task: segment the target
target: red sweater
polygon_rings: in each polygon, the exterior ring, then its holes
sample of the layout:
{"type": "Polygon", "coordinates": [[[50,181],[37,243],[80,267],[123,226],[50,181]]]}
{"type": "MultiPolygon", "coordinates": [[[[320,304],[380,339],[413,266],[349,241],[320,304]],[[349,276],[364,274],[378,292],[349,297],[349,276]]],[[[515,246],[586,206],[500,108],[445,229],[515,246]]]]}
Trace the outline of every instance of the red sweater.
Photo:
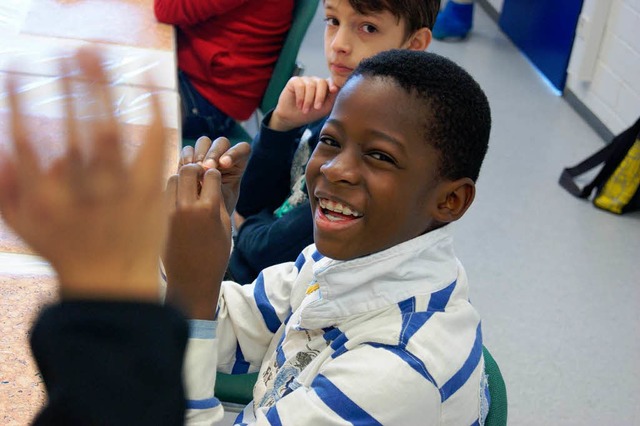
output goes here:
{"type": "Polygon", "coordinates": [[[283,42],[291,23],[294,0],[155,0],[154,7],[156,18],[161,22],[178,26],[178,66],[188,77],[200,94],[219,109],[236,120],[247,120],[258,106],[266,88],[283,42]]]}

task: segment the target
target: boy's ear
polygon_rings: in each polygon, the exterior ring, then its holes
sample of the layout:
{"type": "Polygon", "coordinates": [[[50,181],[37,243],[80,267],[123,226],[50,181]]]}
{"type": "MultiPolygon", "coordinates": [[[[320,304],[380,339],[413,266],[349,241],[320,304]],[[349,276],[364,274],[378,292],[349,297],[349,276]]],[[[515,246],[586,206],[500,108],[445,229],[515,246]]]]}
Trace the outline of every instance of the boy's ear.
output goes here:
{"type": "Polygon", "coordinates": [[[436,211],[432,216],[438,221],[444,223],[449,223],[457,220],[462,217],[473,201],[475,197],[475,184],[473,180],[469,178],[462,178],[454,181],[448,181],[441,183],[436,211]]]}
{"type": "Polygon", "coordinates": [[[409,38],[407,48],[410,50],[423,51],[427,49],[430,44],[432,40],[432,34],[430,28],[424,27],[418,30],[412,34],[409,38]]]}

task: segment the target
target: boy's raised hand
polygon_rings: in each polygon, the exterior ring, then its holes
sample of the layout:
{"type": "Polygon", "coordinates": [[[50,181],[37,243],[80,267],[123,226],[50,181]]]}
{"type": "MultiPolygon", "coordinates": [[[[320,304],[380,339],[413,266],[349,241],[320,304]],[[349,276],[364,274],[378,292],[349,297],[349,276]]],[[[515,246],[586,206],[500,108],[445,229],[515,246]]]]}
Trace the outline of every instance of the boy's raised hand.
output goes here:
{"type": "Polygon", "coordinates": [[[209,138],[200,138],[196,148],[197,153],[194,157],[184,156],[184,164],[176,175],[170,178],[167,188],[167,200],[170,220],[168,241],[163,258],[167,279],[167,302],[180,306],[189,317],[199,319],[213,319],[216,309],[220,286],[229,260],[231,247],[231,216],[237,200],[241,177],[249,157],[250,147],[246,142],[231,147],[227,138],[218,138],[211,146],[209,138]],[[201,152],[207,153],[201,157],[201,152]]]}
{"type": "Polygon", "coordinates": [[[324,79],[316,77],[304,76],[300,77],[292,77],[288,82],[280,95],[277,105],[268,124],[271,129],[279,131],[286,131],[314,122],[329,114],[332,108],[339,89],[330,79],[324,79]]]}
{"type": "Polygon", "coordinates": [[[225,205],[229,214],[232,213],[238,200],[241,180],[248,161],[251,150],[250,144],[242,142],[232,146],[227,138],[223,137],[218,138],[212,142],[210,138],[202,136],[195,142],[195,147],[186,146],[181,150],[180,162],[178,170],[183,166],[191,163],[195,163],[201,166],[206,170],[213,168],[217,169],[221,173],[222,192],[225,205]]]}
{"type": "Polygon", "coordinates": [[[56,271],[60,282],[60,293],[63,298],[109,299],[158,301],[158,260],[164,239],[166,224],[162,191],[165,138],[158,100],[152,96],[153,121],[133,163],[123,159],[119,125],[114,115],[111,88],[107,85],[99,54],[83,48],[63,68],[64,74],[73,67],[80,70],[80,80],[89,90],[96,107],[94,118],[82,126],[76,115],[69,79],[63,78],[67,141],[66,152],[48,167],[42,167],[28,131],[29,123],[21,108],[21,99],[17,93],[15,80],[10,80],[9,95],[14,153],[2,155],[0,163],[0,207],[4,220],[39,254],[48,260],[56,271]]]}

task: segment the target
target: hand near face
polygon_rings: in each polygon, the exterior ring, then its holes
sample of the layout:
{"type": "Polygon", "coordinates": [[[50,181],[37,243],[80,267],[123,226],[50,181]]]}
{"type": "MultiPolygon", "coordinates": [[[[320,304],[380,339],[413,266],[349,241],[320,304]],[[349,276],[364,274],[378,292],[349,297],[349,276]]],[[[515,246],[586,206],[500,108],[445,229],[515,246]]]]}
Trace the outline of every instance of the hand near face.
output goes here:
{"type": "Polygon", "coordinates": [[[339,89],[330,79],[323,79],[316,77],[305,77],[292,77],[288,82],[281,94],[275,109],[268,124],[271,129],[279,131],[287,131],[313,122],[329,114],[333,105],[339,89]]]}
{"type": "Polygon", "coordinates": [[[80,50],[62,70],[80,69],[80,80],[86,85],[95,104],[97,116],[87,124],[76,118],[70,81],[63,79],[63,95],[67,99],[65,115],[67,139],[66,152],[48,167],[41,166],[28,131],[28,118],[23,112],[15,81],[10,82],[9,89],[14,155],[3,155],[0,164],[0,207],[4,220],[38,253],[49,261],[59,276],[61,297],[68,298],[158,300],[157,267],[166,229],[162,189],[165,137],[157,98],[152,97],[153,120],[133,162],[124,161],[119,125],[114,115],[111,89],[107,86],[99,55],[89,50],[80,50]],[[84,143],[90,149],[82,149],[84,143]]]}

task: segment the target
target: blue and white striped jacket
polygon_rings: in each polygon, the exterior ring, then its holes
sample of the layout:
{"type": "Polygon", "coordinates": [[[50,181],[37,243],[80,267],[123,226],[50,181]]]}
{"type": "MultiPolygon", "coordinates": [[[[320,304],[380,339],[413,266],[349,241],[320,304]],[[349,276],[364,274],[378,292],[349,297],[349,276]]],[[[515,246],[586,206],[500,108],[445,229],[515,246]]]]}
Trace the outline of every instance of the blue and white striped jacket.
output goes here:
{"type": "Polygon", "coordinates": [[[238,424],[309,425],[347,424],[419,425],[481,425],[488,406],[479,315],[469,302],[467,277],[453,250],[450,225],[377,253],[346,262],[325,258],[311,245],[302,252],[296,262],[278,265],[264,270],[253,284],[244,286],[229,282],[222,283],[216,332],[203,337],[201,329],[190,340],[185,370],[191,410],[187,421],[191,424],[211,424],[222,417],[221,408],[212,394],[215,363],[219,371],[241,373],[261,370],[254,392],[254,401],[238,417],[238,424]]]}

